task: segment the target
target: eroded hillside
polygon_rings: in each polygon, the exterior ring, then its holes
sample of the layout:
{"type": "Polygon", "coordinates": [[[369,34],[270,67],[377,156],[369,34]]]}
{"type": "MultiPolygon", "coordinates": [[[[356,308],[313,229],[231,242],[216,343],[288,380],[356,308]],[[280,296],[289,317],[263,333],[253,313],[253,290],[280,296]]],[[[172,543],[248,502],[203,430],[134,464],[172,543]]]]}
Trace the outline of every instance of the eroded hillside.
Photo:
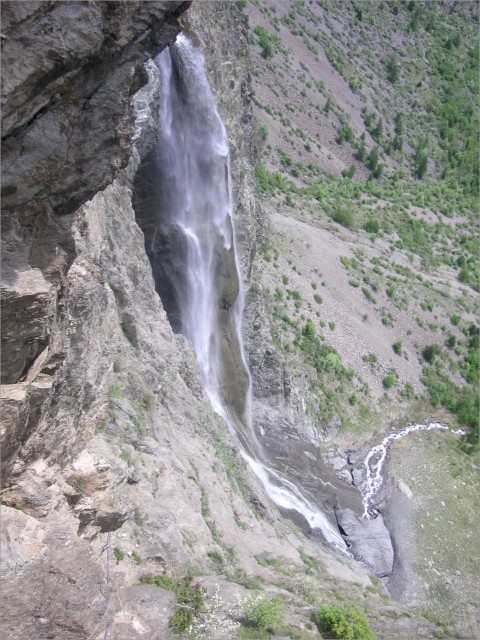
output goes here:
{"type": "MultiPolygon", "coordinates": [[[[417,595],[433,617],[451,629],[461,620],[467,634],[474,619],[478,567],[475,562],[462,572],[457,561],[435,563],[437,553],[445,559],[458,540],[453,511],[430,518],[429,493],[450,495],[454,484],[460,503],[474,491],[478,434],[478,252],[478,174],[477,170],[478,104],[478,9],[474,3],[272,1],[241,3],[250,20],[257,144],[256,175],[260,200],[270,220],[269,234],[259,253],[250,297],[263,303],[272,345],[285,363],[293,390],[305,399],[303,411],[326,444],[326,460],[365,443],[379,442],[385,430],[432,419],[463,427],[471,434],[462,443],[437,433],[421,443],[433,469],[444,469],[444,457],[450,448],[453,468],[445,475],[435,473],[439,486],[435,492],[425,476],[432,472],[396,459],[381,508],[387,513],[388,497],[393,535],[402,518],[393,516],[397,509],[408,523],[413,568],[397,581],[396,596],[414,603],[417,595]],[[437,542],[420,559],[424,527],[437,542]],[[409,483],[416,488],[408,500],[397,488],[398,481],[409,483]],[[434,565],[447,589],[440,588],[427,570],[434,565]],[[445,599],[459,607],[455,615],[445,613],[445,599]],[[443,517],[446,529],[437,541],[434,531],[443,517]],[[420,599],[418,574],[426,580],[420,599]]],[[[479,503],[473,498],[474,510],[465,520],[464,549],[451,555],[475,557],[470,534],[479,524],[479,503]]],[[[401,442],[406,461],[417,451],[417,435],[401,442]]],[[[253,354],[260,347],[252,338],[253,354]]],[[[347,473],[346,461],[339,473],[347,473]]]]}

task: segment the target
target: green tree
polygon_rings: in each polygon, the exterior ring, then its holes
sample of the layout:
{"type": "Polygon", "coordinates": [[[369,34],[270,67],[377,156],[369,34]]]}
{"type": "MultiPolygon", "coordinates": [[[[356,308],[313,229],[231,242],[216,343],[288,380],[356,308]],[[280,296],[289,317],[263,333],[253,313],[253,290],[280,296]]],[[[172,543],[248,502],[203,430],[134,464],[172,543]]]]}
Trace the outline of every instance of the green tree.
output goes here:
{"type": "Polygon", "coordinates": [[[392,55],[388,60],[386,65],[387,75],[388,80],[393,84],[397,83],[399,76],[399,67],[396,56],[392,55]]]}
{"type": "Polygon", "coordinates": [[[363,161],[366,155],[366,146],[364,138],[363,137],[358,144],[356,153],[356,157],[361,161],[363,161]]]}
{"type": "Polygon", "coordinates": [[[380,141],[383,135],[383,120],[381,119],[380,118],[378,122],[372,131],[371,136],[378,142],[380,141]]]}
{"type": "Polygon", "coordinates": [[[394,130],[396,135],[400,136],[403,135],[404,130],[403,126],[403,122],[402,115],[398,113],[395,118],[395,125],[394,130]]]}
{"type": "Polygon", "coordinates": [[[367,158],[367,165],[372,171],[376,169],[378,162],[379,158],[378,151],[377,147],[373,147],[371,151],[367,158]]]}

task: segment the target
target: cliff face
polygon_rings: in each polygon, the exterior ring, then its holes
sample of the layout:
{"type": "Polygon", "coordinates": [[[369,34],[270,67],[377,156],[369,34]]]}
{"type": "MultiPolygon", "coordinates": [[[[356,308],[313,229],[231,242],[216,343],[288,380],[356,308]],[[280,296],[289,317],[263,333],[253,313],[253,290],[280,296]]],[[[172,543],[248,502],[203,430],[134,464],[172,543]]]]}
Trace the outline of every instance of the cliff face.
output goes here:
{"type": "MultiPolygon", "coordinates": [[[[193,563],[205,573],[262,573],[253,556],[270,552],[300,563],[295,535],[279,540],[283,526],[244,466],[224,425],[210,410],[190,344],[172,332],[154,285],[150,266],[131,204],[133,172],[154,138],[158,76],[151,62],[141,74],[150,81],[130,102],[143,60],[173,39],[179,28],[176,18],[185,3],[4,3],[6,100],[5,105],[2,340],[3,368],[3,553],[4,633],[7,638],[102,638],[107,628],[111,638],[167,637],[173,596],[164,590],[138,583],[143,572],[183,571],[182,566],[193,563]],[[15,63],[23,46],[22,65],[15,63]]],[[[251,144],[246,60],[225,59],[238,83],[229,85],[230,72],[217,77],[218,96],[230,87],[220,106],[230,119],[237,215],[242,216],[242,261],[249,264],[256,228],[248,151],[251,144]]],[[[199,7],[188,27],[209,42],[212,66],[224,58],[241,19],[232,7],[224,6],[219,14],[226,31],[214,30],[207,6],[199,7]]],[[[245,48],[244,27],[238,44],[245,48]]]]}
{"type": "Polygon", "coordinates": [[[118,170],[126,165],[130,154],[132,132],[130,97],[146,80],[142,63],[174,40],[179,30],[178,17],[188,6],[188,1],[115,3],[101,2],[7,2],[2,4],[2,63],[4,74],[2,101],[2,126],[3,158],[2,197],[4,209],[11,209],[35,199],[50,204],[57,213],[69,213],[111,181],[118,170]]]}

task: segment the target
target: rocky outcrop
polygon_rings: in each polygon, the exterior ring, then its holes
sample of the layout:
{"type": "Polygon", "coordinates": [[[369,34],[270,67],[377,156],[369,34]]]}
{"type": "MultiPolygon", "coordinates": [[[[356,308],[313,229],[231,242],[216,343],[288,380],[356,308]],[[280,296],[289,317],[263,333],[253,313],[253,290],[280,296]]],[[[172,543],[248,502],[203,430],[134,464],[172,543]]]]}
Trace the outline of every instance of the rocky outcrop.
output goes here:
{"type": "Polygon", "coordinates": [[[2,183],[2,204],[5,209],[12,209],[36,199],[50,204],[57,213],[70,213],[82,203],[108,184],[129,159],[133,134],[130,96],[148,80],[142,63],[173,41],[180,29],[178,17],[191,3],[178,1],[128,2],[2,2],[2,148],[3,160],[2,183]]]}
{"type": "Polygon", "coordinates": [[[367,568],[380,577],[386,577],[392,572],[394,556],[392,543],[389,532],[380,514],[374,519],[367,519],[359,518],[351,509],[338,509],[335,513],[339,527],[354,557],[364,563],[367,568]]]}

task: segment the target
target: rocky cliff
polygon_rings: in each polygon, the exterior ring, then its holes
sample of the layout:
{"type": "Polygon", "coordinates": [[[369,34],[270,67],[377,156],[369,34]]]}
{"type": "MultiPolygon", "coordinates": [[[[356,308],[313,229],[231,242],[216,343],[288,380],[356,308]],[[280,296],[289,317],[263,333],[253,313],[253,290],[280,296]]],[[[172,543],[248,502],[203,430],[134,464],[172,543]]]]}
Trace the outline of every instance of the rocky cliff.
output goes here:
{"type": "MultiPolygon", "coordinates": [[[[168,621],[175,604],[171,591],[139,582],[144,573],[181,577],[195,572],[210,597],[218,585],[224,598],[232,602],[257,587],[282,597],[288,609],[289,632],[315,637],[308,618],[313,606],[331,597],[340,580],[351,600],[365,601],[375,613],[385,606],[377,593],[387,597],[363,567],[320,548],[280,518],[239,456],[228,430],[209,407],[191,345],[173,332],[155,286],[132,203],[132,187],[136,169],[155,138],[159,78],[151,57],[175,39],[186,2],[3,2],[4,150],[2,241],[2,369],[3,429],[2,550],[4,637],[13,639],[168,638],[171,634],[168,621]]],[[[210,77],[230,139],[238,238],[246,281],[265,225],[255,204],[252,177],[253,135],[245,19],[232,3],[196,3],[182,19],[185,31],[205,52],[210,77]]],[[[270,363],[268,349],[263,351],[263,371],[280,371],[283,382],[277,391],[258,385],[258,397],[288,398],[288,380],[279,363],[270,363]]],[[[405,636],[427,632],[430,627],[404,619],[405,636]]],[[[394,621],[388,620],[379,625],[388,638],[394,621]]],[[[219,629],[216,636],[230,638],[232,632],[219,629]]]]}
{"type": "MultiPolygon", "coordinates": [[[[143,62],[173,40],[180,27],[177,18],[187,3],[44,3],[4,3],[4,173],[2,349],[3,441],[3,537],[4,632],[8,638],[70,638],[103,637],[107,630],[111,638],[167,637],[173,596],[164,590],[137,584],[140,573],[172,570],[193,562],[209,574],[214,560],[219,571],[252,570],[254,554],[275,553],[298,558],[297,544],[280,542],[274,529],[281,525],[238,456],[225,427],[212,412],[205,397],[192,349],[182,337],[173,334],[155,289],[142,237],[131,204],[131,185],[136,165],[152,140],[158,77],[151,63],[144,69],[143,62]],[[129,99],[148,78],[150,83],[129,99]]],[[[253,249],[252,196],[244,198],[251,170],[244,147],[250,145],[248,133],[248,71],[243,60],[228,59],[239,79],[222,102],[229,108],[234,174],[247,176],[237,180],[237,212],[246,212],[242,226],[244,263],[253,249]]],[[[212,56],[223,59],[241,19],[232,8],[222,7],[221,18],[228,30],[220,45],[211,47],[212,56]]],[[[214,21],[202,5],[188,22],[206,39],[212,37],[214,21]]],[[[245,50],[245,30],[238,43],[245,50]]],[[[220,74],[217,90],[227,81],[220,74]]]]}

